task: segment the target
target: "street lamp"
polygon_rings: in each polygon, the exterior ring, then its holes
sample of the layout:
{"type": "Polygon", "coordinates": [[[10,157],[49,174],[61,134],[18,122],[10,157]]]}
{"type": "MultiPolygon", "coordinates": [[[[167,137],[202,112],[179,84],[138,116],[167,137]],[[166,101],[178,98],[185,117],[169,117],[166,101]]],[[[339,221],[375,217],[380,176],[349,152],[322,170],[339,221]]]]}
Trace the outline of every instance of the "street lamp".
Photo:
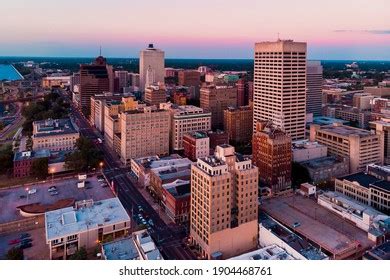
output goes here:
{"type": "Polygon", "coordinates": [[[102,160],[99,164],[100,170],[101,168],[101,173],[103,173],[103,169],[104,163],[102,160]]]}
{"type": "Polygon", "coordinates": [[[55,168],[54,167],[52,168],[50,168],[50,170],[52,177],[52,185],[54,180],[54,176],[55,168]]]}
{"type": "Polygon", "coordinates": [[[28,187],[25,189],[27,193],[27,203],[28,205],[29,195],[29,188],[28,187]]]}

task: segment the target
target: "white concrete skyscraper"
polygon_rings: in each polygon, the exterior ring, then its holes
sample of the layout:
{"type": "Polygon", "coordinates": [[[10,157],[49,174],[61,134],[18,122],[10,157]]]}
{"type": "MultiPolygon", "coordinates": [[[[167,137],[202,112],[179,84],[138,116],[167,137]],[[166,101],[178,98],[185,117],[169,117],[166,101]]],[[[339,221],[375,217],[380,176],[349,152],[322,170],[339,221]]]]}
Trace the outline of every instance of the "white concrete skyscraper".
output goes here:
{"type": "Polygon", "coordinates": [[[153,44],[149,44],[148,48],[140,52],[139,70],[140,76],[140,91],[144,91],[146,86],[151,84],[164,83],[165,73],[165,66],[164,55],[165,57],[164,51],[154,48],[153,44]]]}
{"type": "Polygon", "coordinates": [[[254,75],[254,85],[253,110],[254,108],[253,123],[255,130],[257,120],[270,120],[284,131],[291,136],[292,140],[305,139],[306,97],[306,55],[307,45],[303,42],[294,42],[291,40],[279,40],[275,42],[263,42],[255,44],[254,75]]]}
{"type": "Polygon", "coordinates": [[[323,72],[323,68],[320,61],[307,61],[307,94],[306,107],[307,113],[311,113],[315,116],[320,116],[322,108],[322,92],[323,72]]]}

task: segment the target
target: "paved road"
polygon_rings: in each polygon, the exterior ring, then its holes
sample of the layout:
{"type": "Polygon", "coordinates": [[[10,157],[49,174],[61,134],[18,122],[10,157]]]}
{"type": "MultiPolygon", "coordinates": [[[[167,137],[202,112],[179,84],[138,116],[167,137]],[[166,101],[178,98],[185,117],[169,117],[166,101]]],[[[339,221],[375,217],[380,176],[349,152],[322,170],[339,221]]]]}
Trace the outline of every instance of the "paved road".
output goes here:
{"type": "MultiPolygon", "coordinates": [[[[154,231],[151,235],[157,243],[165,259],[171,259],[175,260],[184,259],[196,259],[196,257],[187,247],[183,245],[183,240],[186,236],[186,234],[182,227],[175,224],[168,224],[163,221],[158,214],[142,195],[138,189],[131,181],[128,176],[130,170],[121,166],[117,158],[115,158],[105,145],[99,144],[95,145],[104,153],[105,166],[106,168],[105,174],[108,179],[113,182],[115,190],[121,202],[128,211],[134,215],[138,215],[138,206],[142,206],[144,215],[153,220],[154,225],[153,227],[154,231]]],[[[84,136],[94,140],[97,137],[93,129],[89,123],[79,110],[72,105],[72,112],[80,129],[80,133],[84,136]]]]}

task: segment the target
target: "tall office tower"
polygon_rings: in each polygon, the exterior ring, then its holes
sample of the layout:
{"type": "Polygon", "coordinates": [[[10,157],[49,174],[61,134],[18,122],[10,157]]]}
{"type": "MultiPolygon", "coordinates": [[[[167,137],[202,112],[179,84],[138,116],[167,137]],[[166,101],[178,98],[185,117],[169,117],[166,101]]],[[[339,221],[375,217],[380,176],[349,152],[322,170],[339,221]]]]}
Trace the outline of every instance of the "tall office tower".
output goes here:
{"type": "Polygon", "coordinates": [[[144,91],[147,86],[154,84],[160,83],[164,83],[165,74],[165,70],[164,51],[154,48],[153,44],[149,44],[148,48],[140,52],[139,70],[140,76],[140,91],[144,91]]]}
{"type": "Polygon", "coordinates": [[[279,40],[276,42],[263,42],[255,44],[254,84],[254,111],[253,126],[255,130],[257,120],[270,120],[277,126],[290,135],[293,140],[305,139],[306,98],[306,43],[294,42],[291,40],[279,40]]]}
{"type": "Polygon", "coordinates": [[[119,125],[121,130],[120,147],[120,155],[122,163],[125,164],[130,165],[132,158],[142,157],[156,155],[165,155],[169,154],[169,112],[164,110],[156,109],[153,107],[146,107],[133,110],[125,111],[119,114],[119,125]]]}
{"type": "Polygon", "coordinates": [[[307,61],[307,88],[306,109],[307,113],[311,113],[315,116],[320,116],[322,108],[322,92],[323,72],[323,68],[320,61],[307,61]]]}
{"type": "Polygon", "coordinates": [[[106,60],[103,56],[98,56],[92,64],[82,64],[80,67],[80,101],[82,110],[85,115],[89,116],[91,107],[91,97],[97,94],[104,94],[102,93],[110,91],[110,76],[109,72],[111,68],[106,64],[106,60]]]}
{"type": "Polygon", "coordinates": [[[291,137],[277,127],[276,127],[269,121],[257,121],[256,130],[253,135],[252,146],[253,163],[259,168],[259,179],[261,186],[270,188],[273,194],[289,189],[291,186],[292,151],[292,146],[291,137]]]}
{"type": "Polygon", "coordinates": [[[211,86],[202,87],[200,91],[200,107],[203,109],[212,113],[212,129],[218,129],[223,127],[223,111],[229,107],[233,106],[234,108],[237,104],[237,92],[236,87],[230,86],[221,86],[209,85],[211,86]]]}
{"type": "Polygon", "coordinates": [[[253,166],[250,158],[235,153],[234,147],[229,145],[216,146],[215,156],[198,158],[197,163],[191,167],[191,202],[190,225],[190,234],[192,243],[198,247],[203,258],[210,259],[225,259],[248,251],[256,247],[258,235],[258,208],[257,204],[258,194],[258,168],[253,166]]]}
{"type": "Polygon", "coordinates": [[[154,105],[158,107],[159,107],[160,103],[165,103],[167,98],[166,94],[166,90],[164,85],[149,85],[151,86],[147,86],[145,89],[144,101],[149,105],[154,105]]]}

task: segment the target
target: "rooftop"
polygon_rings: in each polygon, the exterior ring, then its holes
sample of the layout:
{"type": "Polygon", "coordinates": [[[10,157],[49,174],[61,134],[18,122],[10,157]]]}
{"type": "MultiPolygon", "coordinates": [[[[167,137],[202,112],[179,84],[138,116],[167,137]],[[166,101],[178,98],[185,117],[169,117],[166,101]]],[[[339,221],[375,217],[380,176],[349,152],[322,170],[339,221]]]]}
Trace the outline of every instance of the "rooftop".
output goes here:
{"type": "Polygon", "coordinates": [[[340,123],[345,124],[349,122],[341,119],[339,119],[328,117],[323,116],[313,117],[313,122],[314,124],[323,125],[329,125],[335,123],[340,123]]]}
{"type": "Polygon", "coordinates": [[[106,243],[102,245],[104,255],[106,260],[139,260],[140,258],[139,252],[137,250],[136,245],[134,241],[131,237],[127,237],[122,239],[106,243]]]}
{"type": "Polygon", "coordinates": [[[366,130],[340,124],[332,124],[330,125],[321,126],[320,130],[323,131],[347,137],[351,135],[356,135],[360,137],[364,137],[376,135],[373,132],[366,130]]]}
{"type": "Polygon", "coordinates": [[[143,258],[149,260],[163,260],[163,258],[160,253],[153,240],[149,234],[147,230],[140,230],[142,231],[133,232],[133,237],[137,246],[139,251],[143,254],[143,258]]]}
{"type": "Polygon", "coordinates": [[[388,241],[384,243],[367,252],[364,256],[364,258],[372,260],[390,260],[390,241],[388,241]]]}
{"type": "Polygon", "coordinates": [[[46,149],[40,149],[42,150],[30,151],[16,152],[14,156],[14,161],[27,160],[32,159],[45,158],[49,158],[50,156],[50,151],[46,149]]]}
{"type": "Polygon", "coordinates": [[[98,228],[107,225],[112,225],[121,222],[126,222],[130,223],[130,218],[123,206],[117,197],[94,202],[93,200],[86,200],[76,203],[76,207],[69,207],[47,212],[45,214],[46,240],[52,240],[90,230],[98,228]]]}
{"type": "Polygon", "coordinates": [[[187,134],[190,135],[192,137],[196,139],[208,138],[208,136],[206,132],[196,131],[197,132],[192,132],[187,134]]]}
{"type": "Polygon", "coordinates": [[[390,183],[389,181],[380,179],[372,175],[370,175],[364,172],[358,172],[360,173],[356,173],[341,177],[339,180],[346,180],[352,182],[356,182],[360,185],[367,188],[372,187],[383,191],[390,192],[390,183]]]}
{"type": "Polygon", "coordinates": [[[319,143],[314,141],[304,140],[298,140],[300,141],[296,141],[292,142],[292,149],[295,150],[305,149],[316,148],[327,147],[319,143]]]}
{"type": "Polygon", "coordinates": [[[334,156],[327,156],[325,157],[317,158],[301,162],[299,163],[302,165],[308,168],[313,169],[318,169],[326,167],[335,165],[335,164],[343,162],[343,160],[342,158],[338,158],[334,156]]]}
{"type": "Polygon", "coordinates": [[[77,133],[77,131],[73,123],[70,118],[66,118],[64,119],[50,119],[39,121],[34,121],[33,124],[34,129],[33,130],[33,137],[41,137],[53,135],[66,134],[77,133]]]}
{"type": "Polygon", "coordinates": [[[221,166],[227,164],[224,161],[215,156],[210,156],[208,157],[197,159],[204,162],[212,167],[221,166]]]}
{"type": "Polygon", "coordinates": [[[294,230],[294,233],[298,234],[324,250],[339,259],[347,258],[361,250],[366,250],[372,247],[374,242],[368,239],[367,232],[350,223],[344,221],[342,217],[317,203],[314,199],[309,199],[300,195],[290,195],[292,196],[276,197],[271,199],[265,200],[260,209],[284,225],[294,230]],[[298,224],[298,226],[293,225],[298,224]]]}
{"type": "Polygon", "coordinates": [[[309,260],[319,260],[326,259],[328,256],[313,246],[305,240],[282,225],[268,215],[264,213],[260,213],[260,223],[266,228],[279,238],[288,244],[289,246],[309,260]]]}
{"type": "Polygon", "coordinates": [[[190,181],[188,180],[184,180],[178,179],[174,181],[173,182],[162,185],[162,187],[168,191],[171,195],[177,198],[178,197],[188,196],[190,193],[191,188],[190,181]]]}
{"type": "Polygon", "coordinates": [[[237,256],[229,259],[232,260],[293,260],[296,259],[289,254],[283,249],[276,245],[272,245],[254,251],[237,256]]]}

